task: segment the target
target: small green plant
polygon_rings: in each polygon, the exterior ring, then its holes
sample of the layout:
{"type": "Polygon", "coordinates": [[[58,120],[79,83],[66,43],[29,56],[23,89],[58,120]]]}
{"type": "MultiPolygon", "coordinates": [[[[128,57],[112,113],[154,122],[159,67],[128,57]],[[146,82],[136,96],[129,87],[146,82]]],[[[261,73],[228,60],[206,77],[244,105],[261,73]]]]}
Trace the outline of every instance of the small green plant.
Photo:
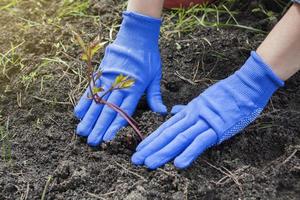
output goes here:
{"type": "Polygon", "coordinates": [[[0,11],[3,10],[7,10],[12,7],[14,7],[22,0],[4,0],[2,1],[0,0],[0,11]]]}
{"type": "Polygon", "coordinates": [[[18,53],[18,48],[24,44],[24,42],[23,42],[19,44],[15,46],[15,45],[11,43],[11,49],[10,49],[6,52],[0,52],[0,77],[3,76],[8,79],[10,80],[14,70],[22,70],[24,67],[23,60],[19,54],[18,53]]]}
{"type": "Polygon", "coordinates": [[[129,124],[134,130],[140,139],[142,140],[143,136],[140,131],[138,127],[138,123],[130,116],[118,106],[103,99],[103,97],[115,90],[119,90],[129,88],[133,86],[135,82],[135,80],[129,77],[122,74],[118,75],[113,82],[108,90],[105,91],[102,85],[96,87],[96,81],[100,79],[102,75],[102,68],[95,71],[92,62],[94,55],[102,48],[103,48],[106,42],[102,42],[98,35],[93,41],[86,45],[80,35],[74,32],[75,38],[77,42],[81,47],[83,51],[81,58],[86,64],[87,72],[87,80],[89,84],[89,88],[90,92],[87,98],[93,99],[96,103],[100,104],[104,104],[119,113],[129,124]],[[100,91],[103,94],[99,95],[100,91]]]}
{"type": "Polygon", "coordinates": [[[261,13],[266,16],[266,20],[272,21],[273,20],[277,20],[277,17],[279,17],[279,14],[270,10],[265,9],[263,5],[259,4],[257,8],[252,9],[252,13],[261,13]]]}
{"type": "Polygon", "coordinates": [[[248,30],[250,31],[264,33],[262,30],[240,24],[234,16],[240,12],[236,10],[233,11],[228,7],[234,3],[234,1],[222,1],[217,4],[204,4],[196,5],[192,7],[187,9],[183,8],[178,8],[172,9],[171,14],[166,20],[168,23],[163,28],[163,32],[170,33],[192,32],[197,26],[220,28],[233,27],[248,30]],[[173,31],[167,31],[171,29],[173,31]]]}
{"type": "Polygon", "coordinates": [[[63,18],[69,16],[81,16],[86,15],[86,12],[89,7],[90,3],[90,0],[81,0],[77,1],[73,0],[63,0],[62,2],[61,0],[61,5],[57,12],[57,17],[59,18],[63,18]]]}
{"type": "Polygon", "coordinates": [[[11,145],[9,135],[5,128],[6,127],[0,126],[0,136],[1,152],[1,159],[6,162],[9,162],[11,159],[11,145]]]}

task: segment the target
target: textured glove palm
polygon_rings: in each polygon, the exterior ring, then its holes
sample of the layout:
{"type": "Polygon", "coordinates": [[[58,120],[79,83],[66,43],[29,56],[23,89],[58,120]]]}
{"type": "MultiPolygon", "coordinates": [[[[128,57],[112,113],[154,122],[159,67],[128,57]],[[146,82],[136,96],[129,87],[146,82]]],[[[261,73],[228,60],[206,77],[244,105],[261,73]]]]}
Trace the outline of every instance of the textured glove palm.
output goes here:
{"type": "MultiPolygon", "coordinates": [[[[147,98],[149,106],[154,112],[163,113],[167,112],[167,108],[163,105],[160,91],[161,69],[161,63],[158,45],[159,34],[160,30],[161,20],[145,16],[131,12],[124,12],[122,25],[115,41],[105,49],[105,56],[100,66],[103,72],[102,77],[95,84],[103,86],[106,91],[109,88],[119,74],[127,75],[131,78],[135,80],[134,86],[128,89],[116,90],[104,97],[108,102],[113,103],[120,107],[128,114],[132,115],[136,107],[141,96],[147,91],[147,98]]],[[[97,145],[103,141],[107,141],[113,139],[118,130],[128,123],[122,117],[109,107],[94,102],[88,98],[88,88],[74,109],[75,114],[81,121],[78,125],[77,130],[77,134],[88,137],[88,144],[93,146],[97,145]]],[[[100,92],[99,96],[103,95],[100,92]]]]}
{"type": "Polygon", "coordinates": [[[145,164],[149,168],[154,169],[175,158],[174,165],[179,168],[184,168],[188,166],[205,150],[213,145],[218,144],[232,137],[256,119],[265,106],[272,95],[277,89],[284,84],[271,70],[255,52],[252,52],[250,57],[241,69],[229,77],[213,85],[192,101],[186,106],[174,106],[172,112],[177,114],[167,121],[148,137],[137,147],[137,151],[132,158],[133,163],[139,165],[145,164]]]}

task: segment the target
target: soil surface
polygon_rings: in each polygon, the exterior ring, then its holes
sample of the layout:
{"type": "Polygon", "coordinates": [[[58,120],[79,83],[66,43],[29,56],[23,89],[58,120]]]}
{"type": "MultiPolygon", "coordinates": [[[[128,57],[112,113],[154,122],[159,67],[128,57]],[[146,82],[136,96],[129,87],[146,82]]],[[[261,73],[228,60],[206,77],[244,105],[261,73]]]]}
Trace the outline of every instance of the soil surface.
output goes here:
{"type": "MultiPolygon", "coordinates": [[[[109,0],[91,1],[85,9],[71,13],[64,6],[63,1],[40,1],[28,0],[10,8],[0,10],[0,53],[7,55],[1,57],[0,92],[0,142],[1,148],[0,171],[0,200],[29,199],[70,199],[126,199],[130,200],[161,199],[300,199],[300,73],[293,76],[272,98],[269,104],[260,117],[240,134],[232,139],[208,150],[187,170],[178,170],[170,163],[155,171],[132,165],[130,159],[137,144],[132,127],[125,127],[119,133],[117,139],[98,148],[91,148],[86,145],[86,139],[77,137],[74,131],[78,122],[73,115],[73,107],[85,87],[84,74],[84,66],[79,60],[80,49],[72,40],[70,29],[76,30],[87,40],[96,36],[99,32],[99,18],[94,17],[100,15],[101,33],[105,40],[113,38],[120,22],[121,11],[125,8],[124,2],[109,0]],[[7,53],[14,45],[18,47],[7,53]]],[[[187,103],[215,82],[227,77],[241,66],[251,51],[259,45],[266,35],[265,33],[232,27],[223,28],[194,26],[192,30],[184,31],[174,28],[177,18],[172,11],[166,11],[160,44],[163,63],[162,93],[166,104],[170,108],[175,104],[187,103]]],[[[281,15],[283,9],[276,6],[265,8],[274,11],[274,18],[268,19],[261,13],[252,14],[252,10],[261,6],[257,2],[249,4],[239,0],[229,9],[240,11],[235,16],[240,24],[268,32],[281,15]]],[[[143,133],[149,134],[171,116],[163,117],[149,111],[146,102],[142,100],[134,116],[138,122],[143,133]]],[[[98,56],[97,64],[103,55],[103,49],[98,56]]]]}

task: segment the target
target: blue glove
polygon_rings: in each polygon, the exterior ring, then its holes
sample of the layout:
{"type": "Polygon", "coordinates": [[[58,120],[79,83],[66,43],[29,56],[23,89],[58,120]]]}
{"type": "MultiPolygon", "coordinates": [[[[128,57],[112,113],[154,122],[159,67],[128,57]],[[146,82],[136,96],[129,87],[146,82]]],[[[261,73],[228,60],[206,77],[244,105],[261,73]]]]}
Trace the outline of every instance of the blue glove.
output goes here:
{"type": "Polygon", "coordinates": [[[174,106],[173,111],[178,113],[162,125],[153,133],[138,145],[137,151],[132,158],[132,162],[137,165],[145,165],[151,169],[155,169],[163,165],[167,162],[175,158],[174,163],[177,168],[186,168],[202,153],[208,148],[232,137],[243,129],[258,117],[272,95],[279,87],[284,85],[283,81],[279,79],[256,53],[252,52],[250,57],[246,62],[242,68],[229,77],[218,82],[206,90],[199,96],[193,100],[186,106],[174,106]]]}
{"type": "MultiPolygon", "coordinates": [[[[161,62],[158,44],[161,23],[160,19],[153,18],[132,12],[124,12],[122,25],[115,41],[110,45],[106,49],[104,58],[100,66],[103,72],[102,76],[96,85],[101,84],[106,91],[111,85],[117,76],[121,74],[126,75],[135,80],[134,86],[130,88],[120,90],[116,90],[103,98],[109,102],[115,104],[131,116],[134,112],[139,100],[146,90],[147,95],[147,99],[149,106],[154,112],[163,113],[167,112],[166,106],[162,103],[162,99],[160,90],[161,70],[161,62]]],[[[88,98],[89,89],[88,88],[81,98],[74,111],[77,118],[82,119],[78,125],[77,130],[77,135],[88,137],[88,144],[92,146],[99,145],[103,140],[108,141],[114,138],[118,130],[127,124],[126,120],[120,115],[109,107],[94,102],[88,98]]],[[[103,94],[99,92],[99,97],[103,94]]]]}

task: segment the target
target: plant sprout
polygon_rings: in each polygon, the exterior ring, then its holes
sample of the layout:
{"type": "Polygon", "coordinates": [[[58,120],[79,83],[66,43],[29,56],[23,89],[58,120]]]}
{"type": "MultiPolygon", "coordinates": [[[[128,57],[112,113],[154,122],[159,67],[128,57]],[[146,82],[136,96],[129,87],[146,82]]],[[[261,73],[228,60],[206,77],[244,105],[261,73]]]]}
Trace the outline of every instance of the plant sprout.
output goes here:
{"type": "Polygon", "coordinates": [[[134,130],[138,136],[141,140],[144,138],[138,127],[138,123],[130,116],[123,110],[118,106],[103,99],[104,96],[115,90],[125,89],[134,86],[135,80],[129,77],[122,74],[118,75],[110,87],[106,92],[101,84],[98,88],[96,85],[96,81],[100,79],[102,75],[102,70],[98,69],[95,73],[93,68],[92,60],[95,54],[102,48],[103,48],[106,42],[101,42],[99,35],[91,42],[86,45],[82,38],[78,34],[74,32],[75,38],[77,42],[81,47],[83,51],[81,58],[86,64],[87,72],[87,80],[89,83],[89,87],[90,93],[87,98],[92,99],[98,104],[104,104],[114,110],[122,116],[129,124],[134,130]],[[99,97],[99,92],[104,93],[99,97]]]}

